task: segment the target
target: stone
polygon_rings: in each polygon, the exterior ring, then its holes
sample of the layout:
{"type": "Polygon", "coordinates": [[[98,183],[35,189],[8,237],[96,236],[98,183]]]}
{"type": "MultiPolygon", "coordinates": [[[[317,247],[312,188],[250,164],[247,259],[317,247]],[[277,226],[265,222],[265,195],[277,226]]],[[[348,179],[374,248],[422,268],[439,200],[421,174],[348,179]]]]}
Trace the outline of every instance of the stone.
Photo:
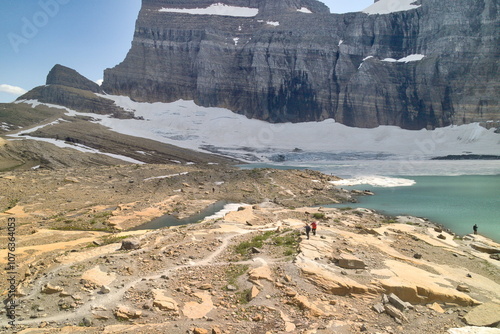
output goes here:
{"type": "Polygon", "coordinates": [[[201,290],[209,290],[213,289],[213,286],[209,283],[205,283],[199,286],[200,291],[201,290]]]}
{"type": "Polygon", "coordinates": [[[320,317],[325,315],[325,313],[320,309],[305,296],[301,295],[296,295],[298,296],[293,297],[292,303],[297,306],[301,309],[308,312],[311,316],[316,317],[320,317]]]}
{"type": "Polygon", "coordinates": [[[100,292],[102,294],[107,294],[111,292],[111,289],[108,287],[104,285],[102,287],[101,285],[100,292]]]}
{"type": "Polygon", "coordinates": [[[116,318],[127,320],[129,319],[133,319],[140,318],[142,314],[142,311],[136,310],[134,310],[122,305],[120,305],[114,310],[114,314],[116,318]]]}
{"type": "Polygon", "coordinates": [[[226,289],[229,291],[236,291],[237,289],[237,287],[233,285],[227,285],[226,289]]]}
{"type": "Polygon", "coordinates": [[[256,322],[262,321],[264,317],[260,314],[257,314],[251,319],[256,322]]]}
{"type": "Polygon", "coordinates": [[[467,285],[463,284],[459,284],[456,289],[461,292],[470,292],[470,288],[467,285]]]}
{"type": "Polygon", "coordinates": [[[293,297],[297,295],[298,293],[294,290],[290,288],[286,288],[285,290],[285,294],[290,297],[293,297]]]}
{"type": "Polygon", "coordinates": [[[395,319],[398,319],[403,322],[408,322],[408,320],[404,314],[399,310],[395,307],[390,304],[385,304],[387,305],[384,305],[385,312],[395,319]]]}
{"type": "Polygon", "coordinates": [[[178,311],[178,305],[176,301],[172,298],[168,296],[167,295],[167,290],[154,289],[152,291],[151,289],[153,296],[153,306],[163,311],[178,311]]]}
{"type": "Polygon", "coordinates": [[[262,252],[259,248],[255,247],[253,247],[252,246],[251,251],[253,254],[257,254],[262,253],[262,252]]]}
{"type": "Polygon", "coordinates": [[[443,240],[446,240],[446,236],[442,235],[444,234],[440,234],[436,237],[443,240]]]}
{"type": "Polygon", "coordinates": [[[252,269],[248,274],[250,280],[256,281],[260,279],[264,279],[273,282],[272,275],[270,268],[266,265],[267,266],[263,266],[256,268],[252,269]]]}
{"type": "Polygon", "coordinates": [[[376,312],[380,314],[385,312],[385,309],[383,304],[381,303],[377,303],[372,306],[372,309],[376,311],[376,312]]]}
{"type": "Polygon", "coordinates": [[[429,308],[437,312],[438,313],[442,314],[446,312],[444,310],[438,303],[434,303],[427,306],[429,307],[429,308]]]}
{"type": "Polygon", "coordinates": [[[130,238],[122,241],[121,250],[134,250],[139,249],[141,248],[141,244],[139,240],[134,238],[130,238]]]}
{"type": "Polygon", "coordinates": [[[475,307],[469,312],[464,316],[465,322],[469,325],[473,326],[492,327],[500,325],[500,304],[489,302],[475,307]]]}
{"type": "Polygon", "coordinates": [[[247,299],[250,301],[254,299],[260,292],[260,291],[257,287],[253,286],[252,287],[248,293],[247,299]]]}
{"type": "Polygon", "coordinates": [[[41,292],[47,294],[53,294],[62,292],[64,290],[62,287],[58,286],[53,286],[49,283],[48,283],[42,288],[41,292]]]}
{"type": "Polygon", "coordinates": [[[86,327],[90,327],[94,324],[93,323],[92,319],[85,317],[82,320],[82,324],[86,327]]]}
{"type": "Polygon", "coordinates": [[[407,310],[407,303],[403,301],[397,296],[393,293],[391,293],[388,297],[390,304],[391,304],[397,308],[398,310],[403,311],[407,310]]]}
{"type": "Polygon", "coordinates": [[[213,327],[211,333],[212,334],[223,334],[222,330],[221,329],[217,327],[213,327]]]}
{"type": "Polygon", "coordinates": [[[367,265],[361,260],[352,254],[342,253],[338,259],[337,265],[343,268],[348,269],[364,269],[367,265]]]}
{"type": "Polygon", "coordinates": [[[208,334],[208,330],[207,330],[203,328],[194,328],[193,330],[193,334],[208,334]]]}

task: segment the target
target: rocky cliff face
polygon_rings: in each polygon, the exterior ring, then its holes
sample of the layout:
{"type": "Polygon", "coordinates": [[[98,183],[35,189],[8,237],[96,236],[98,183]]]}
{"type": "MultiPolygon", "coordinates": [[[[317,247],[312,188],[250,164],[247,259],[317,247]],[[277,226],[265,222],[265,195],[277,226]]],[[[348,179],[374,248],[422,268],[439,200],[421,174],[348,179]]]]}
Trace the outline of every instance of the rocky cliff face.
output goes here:
{"type": "Polygon", "coordinates": [[[382,15],[369,15],[364,13],[330,14],[327,7],[315,0],[223,0],[224,5],[248,8],[219,15],[197,15],[201,9],[207,10],[216,7],[211,0],[143,0],[131,49],[123,62],[114,68],[105,71],[103,89],[109,93],[128,95],[139,101],[173,101],[179,99],[190,99],[201,105],[225,107],[248,117],[274,122],[291,122],[314,121],[332,118],[346,125],[360,127],[375,127],[379,125],[395,125],[410,129],[430,128],[456,124],[499,119],[498,107],[499,91],[498,59],[500,40],[497,27],[499,6],[497,0],[418,0],[419,8],[382,15]]]}

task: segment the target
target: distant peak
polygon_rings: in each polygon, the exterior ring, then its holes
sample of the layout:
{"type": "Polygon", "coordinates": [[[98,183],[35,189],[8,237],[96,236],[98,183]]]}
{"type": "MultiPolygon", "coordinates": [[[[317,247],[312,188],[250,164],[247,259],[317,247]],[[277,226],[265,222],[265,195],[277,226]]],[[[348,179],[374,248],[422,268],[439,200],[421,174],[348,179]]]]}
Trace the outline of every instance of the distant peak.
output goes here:
{"type": "Polygon", "coordinates": [[[48,85],[60,85],[79,89],[91,91],[97,93],[102,91],[99,85],[83,76],[75,70],[65,66],[58,64],[56,64],[51,70],[47,76],[46,83],[48,85]]]}

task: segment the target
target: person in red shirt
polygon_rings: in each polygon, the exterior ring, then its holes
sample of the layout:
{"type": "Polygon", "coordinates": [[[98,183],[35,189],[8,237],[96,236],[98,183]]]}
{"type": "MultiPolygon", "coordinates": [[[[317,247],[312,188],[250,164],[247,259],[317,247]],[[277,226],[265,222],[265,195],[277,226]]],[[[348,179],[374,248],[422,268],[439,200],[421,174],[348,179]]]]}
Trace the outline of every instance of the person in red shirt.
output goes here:
{"type": "Polygon", "coordinates": [[[311,223],[311,227],[313,235],[316,235],[317,226],[317,222],[315,221],[311,223]]]}

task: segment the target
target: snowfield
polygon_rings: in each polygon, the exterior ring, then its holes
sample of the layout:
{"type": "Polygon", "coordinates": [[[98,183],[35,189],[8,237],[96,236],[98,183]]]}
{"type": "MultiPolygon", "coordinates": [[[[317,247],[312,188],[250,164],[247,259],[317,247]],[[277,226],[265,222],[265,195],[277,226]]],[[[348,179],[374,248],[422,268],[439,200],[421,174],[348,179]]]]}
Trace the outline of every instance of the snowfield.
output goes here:
{"type": "Polygon", "coordinates": [[[215,15],[222,16],[245,17],[255,17],[258,13],[258,8],[243,7],[231,6],[221,3],[217,3],[205,8],[190,8],[192,9],[184,8],[162,8],[158,11],[162,12],[181,13],[196,15],[215,15]]]}
{"type": "Polygon", "coordinates": [[[362,12],[370,15],[381,14],[387,14],[395,12],[405,11],[415,9],[421,6],[417,5],[413,5],[417,0],[381,0],[363,10],[362,12]]]}
{"type": "MultiPolygon", "coordinates": [[[[79,113],[62,107],[71,115],[80,114],[90,116],[99,123],[119,133],[150,139],[184,148],[200,151],[217,153],[251,163],[292,164],[296,166],[318,163],[326,166],[330,163],[342,164],[355,171],[358,167],[352,162],[368,161],[371,169],[385,171],[389,163],[396,166],[395,161],[403,162],[392,175],[418,175],[422,161],[426,161],[426,167],[431,163],[428,159],[439,156],[469,154],[483,154],[498,155],[500,151],[500,134],[494,133],[494,129],[487,130],[476,123],[458,126],[450,126],[433,130],[406,130],[393,126],[381,126],[372,129],[354,128],[340,124],[331,119],[318,122],[273,124],[239,115],[222,108],[209,108],[198,106],[192,101],[181,100],[171,103],[136,103],[126,96],[98,95],[112,100],[120,107],[134,112],[136,116],[145,119],[118,119],[103,115],[79,113]],[[407,172],[403,169],[412,169],[407,172]]],[[[432,161],[433,169],[454,174],[469,173],[468,164],[485,166],[487,174],[500,174],[500,161],[459,161],[459,167],[448,167],[454,162],[432,161]]],[[[40,103],[36,101],[22,101],[35,106],[40,103]]],[[[470,172],[476,169],[472,166],[470,172]]]]}

